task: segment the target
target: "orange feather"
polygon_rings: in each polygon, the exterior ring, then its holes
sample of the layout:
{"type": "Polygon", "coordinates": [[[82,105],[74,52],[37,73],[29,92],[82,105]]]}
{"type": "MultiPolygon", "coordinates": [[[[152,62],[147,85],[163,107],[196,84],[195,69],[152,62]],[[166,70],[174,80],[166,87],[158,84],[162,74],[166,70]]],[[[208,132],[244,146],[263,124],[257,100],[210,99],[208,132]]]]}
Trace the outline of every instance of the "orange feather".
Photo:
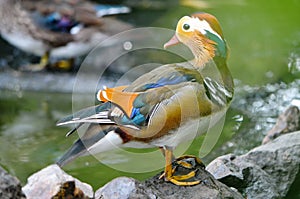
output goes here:
{"type": "Polygon", "coordinates": [[[126,92],[122,91],[128,86],[119,86],[121,87],[109,88],[104,88],[104,90],[99,90],[98,94],[97,95],[97,99],[102,102],[111,102],[117,105],[121,108],[122,108],[125,113],[126,113],[129,118],[131,114],[133,107],[133,103],[136,98],[139,94],[140,93],[134,92],[126,92]]]}

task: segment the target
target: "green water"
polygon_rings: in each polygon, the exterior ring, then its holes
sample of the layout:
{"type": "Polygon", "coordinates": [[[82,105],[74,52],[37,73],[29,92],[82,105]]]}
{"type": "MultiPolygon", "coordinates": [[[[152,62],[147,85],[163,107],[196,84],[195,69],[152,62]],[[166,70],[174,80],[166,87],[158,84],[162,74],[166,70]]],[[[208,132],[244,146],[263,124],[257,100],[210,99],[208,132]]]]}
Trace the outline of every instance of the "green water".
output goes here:
{"type": "MultiPolygon", "coordinates": [[[[300,72],[300,1],[294,0],[281,1],[277,0],[264,1],[258,0],[239,0],[215,1],[182,1],[176,5],[162,4],[167,5],[165,9],[150,10],[139,7],[134,10],[133,14],[124,18],[140,26],[155,26],[173,29],[179,17],[201,10],[214,14],[219,20],[223,28],[224,33],[231,50],[229,62],[230,69],[237,83],[237,90],[235,100],[227,115],[223,132],[215,148],[204,160],[206,163],[218,156],[230,152],[242,153],[259,144],[266,130],[272,126],[275,122],[276,115],[286,107],[292,99],[299,98],[299,84],[298,80],[300,72]],[[277,105],[272,106],[272,93],[278,94],[277,105]],[[182,6],[183,2],[193,2],[193,6],[182,6]],[[250,97],[261,91],[261,97],[250,97]],[[242,103],[243,99],[247,99],[246,104],[242,103]],[[250,109],[257,106],[257,110],[250,109]],[[290,88],[288,93],[283,92],[290,88]],[[289,97],[283,97],[285,93],[289,97]]],[[[17,177],[25,184],[28,176],[46,166],[53,163],[72,143],[78,136],[74,135],[67,139],[64,137],[69,128],[54,126],[57,120],[72,112],[72,94],[66,94],[17,91],[0,91],[0,164],[17,177]]],[[[139,173],[121,172],[101,163],[92,157],[86,157],[77,160],[65,167],[65,171],[97,188],[115,177],[124,175],[140,179],[145,179],[158,171],[139,173]]],[[[198,154],[199,144],[204,138],[200,136],[185,153],[198,154]]],[[[144,163],[137,159],[126,163],[129,167],[142,167],[144,163]]],[[[289,198],[299,196],[299,192],[295,187],[293,193],[289,193],[289,198]]],[[[86,95],[78,96],[84,104],[86,95]]],[[[109,158],[105,158],[109,164],[115,164],[109,158]]],[[[163,158],[156,163],[163,164],[163,158]]]]}

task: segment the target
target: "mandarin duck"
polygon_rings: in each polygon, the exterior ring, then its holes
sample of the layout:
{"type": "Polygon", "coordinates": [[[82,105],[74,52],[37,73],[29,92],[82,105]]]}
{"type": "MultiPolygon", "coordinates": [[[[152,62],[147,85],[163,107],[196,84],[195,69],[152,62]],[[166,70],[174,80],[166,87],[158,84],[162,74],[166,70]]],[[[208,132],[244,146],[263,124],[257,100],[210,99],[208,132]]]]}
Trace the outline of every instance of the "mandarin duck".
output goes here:
{"type": "MultiPolygon", "coordinates": [[[[165,158],[164,179],[178,185],[192,185],[199,184],[199,180],[190,181],[191,177],[195,176],[195,170],[185,175],[174,175],[173,161],[176,161],[172,151],[182,142],[193,139],[207,131],[207,122],[220,112],[227,110],[233,96],[234,88],[233,80],[227,65],[228,48],[218,21],[214,16],[206,13],[197,13],[190,16],[184,16],[178,22],[174,36],[163,46],[166,48],[181,43],[187,46],[194,55],[194,59],[185,62],[163,65],[141,76],[129,85],[110,88],[105,87],[97,93],[97,98],[101,103],[95,106],[84,109],[60,120],[56,125],[77,124],[67,135],[71,134],[84,124],[89,126],[84,133],[58,161],[58,165],[62,166],[80,156],[100,153],[111,150],[115,147],[127,147],[142,148],[157,147],[161,149],[165,158]],[[218,69],[212,74],[208,73],[212,67],[218,69]]],[[[184,157],[194,157],[197,162],[202,163],[197,156],[182,156],[184,157]]]]}
{"type": "Polygon", "coordinates": [[[44,0],[40,1],[28,0],[0,0],[0,35],[11,44],[28,53],[41,57],[39,64],[33,64],[29,69],[36,70],[40,70],[46,67],[49,63],[49,58],[53,58],[59,61],[53,65],[61,69],[69,69],[72,65],[72,59],[86,54],[100,42],[112,35],[131,28],[131,25],[106,15],[114,15],[123,13],[127,13],[131,10],[126,6],[93,4],[84,0],[66,0],[48,1],[44,0]]]}

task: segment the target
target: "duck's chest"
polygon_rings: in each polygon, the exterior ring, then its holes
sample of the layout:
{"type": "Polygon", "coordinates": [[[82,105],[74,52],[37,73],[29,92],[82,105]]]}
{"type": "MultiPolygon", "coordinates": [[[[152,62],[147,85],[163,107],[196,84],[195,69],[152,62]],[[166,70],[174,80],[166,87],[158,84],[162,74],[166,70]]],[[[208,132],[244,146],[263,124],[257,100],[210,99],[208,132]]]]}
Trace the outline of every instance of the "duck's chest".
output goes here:
{"type": "Polygon", "coordinates": [[[190,120],[179,126],[179,128],[170,131],[166,134],[158,138],[151,141],[151,145],[157,146],[160,147],[165,146],[174,147],[174,148],[182,142],[192,140],[198,136],[206,132],[210,122],[210,117],[201,117],[201,118],[190,120]]]}

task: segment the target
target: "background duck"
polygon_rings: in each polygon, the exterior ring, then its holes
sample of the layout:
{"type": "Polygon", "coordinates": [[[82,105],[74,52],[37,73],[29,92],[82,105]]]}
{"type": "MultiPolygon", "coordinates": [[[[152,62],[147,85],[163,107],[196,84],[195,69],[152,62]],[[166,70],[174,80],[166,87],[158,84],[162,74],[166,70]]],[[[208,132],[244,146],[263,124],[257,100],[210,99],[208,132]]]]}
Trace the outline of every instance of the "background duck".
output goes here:
{"type": "Polygon", "coordinates": [[[92,4],[91,2],[82,0],[64,0],[48,1],[20,0],[0,0],[0,32],[2,37],[11,44],[28,53],[41,57],[40,63],[28,67],[32,70],[40,70],[46,67],[49,62],[49,58],[55,58],[61,60],[53,65],[64,70],[69,70],[72,66],[71,60],[76,57],[81,56],[86,54],[100,42],[110,36],[131,28],[129,24],[120,21],[112,17],[105,17],[103,16],[127,13],[131,11],[128,7],[116,5],[106,5],[92,4]]]}
{"type": "MultiPolygon", "coordinates": [[[[195,176],[196,171],[180,176],[174,175],[174,169],[172,163],[175,159],[172,151],[182,142],[190,140],[206,132],[209,125],[217,123],[220,118],[218,114],[223,113],[228,107],[233,96],[233,81],[227,66],[227,45],[222,33],[219,23],[215,17],[206,13],[199,13],[191,16],[182,17],[177,24],[175,35],[163,47],[167,47],[181,43],[187,46],[193,53],[194,59],[186,62],[163,65],[141,76],[129,85],[112,88],[104,88],[98,92],[97,97],[101,104],[80,111],[59,121],[57,125],[77,124],[77,127],[70,131],[68,136],[82,126],[88,125],[87,129],[81,138],[76,141],[66,154],[61,157],[57,163],[62,166],[80,156],[99,153],[114,149],[116,147],[128,147],[141,148],[160,147],[165,157],[165,168],[164,177],[166,181],[170,181],[177,185],[190,185],[199,184],[198,180],[193,181],[189,180],[195,176]],[[208,73],[212,69],[217,69],[212,73],[208,73]]],[[[194,157],[197,163],[202,163],[198,158],[194,157]]],[[[185,167],[191,167],[190,163],[186,163],[185,167]]]]}

